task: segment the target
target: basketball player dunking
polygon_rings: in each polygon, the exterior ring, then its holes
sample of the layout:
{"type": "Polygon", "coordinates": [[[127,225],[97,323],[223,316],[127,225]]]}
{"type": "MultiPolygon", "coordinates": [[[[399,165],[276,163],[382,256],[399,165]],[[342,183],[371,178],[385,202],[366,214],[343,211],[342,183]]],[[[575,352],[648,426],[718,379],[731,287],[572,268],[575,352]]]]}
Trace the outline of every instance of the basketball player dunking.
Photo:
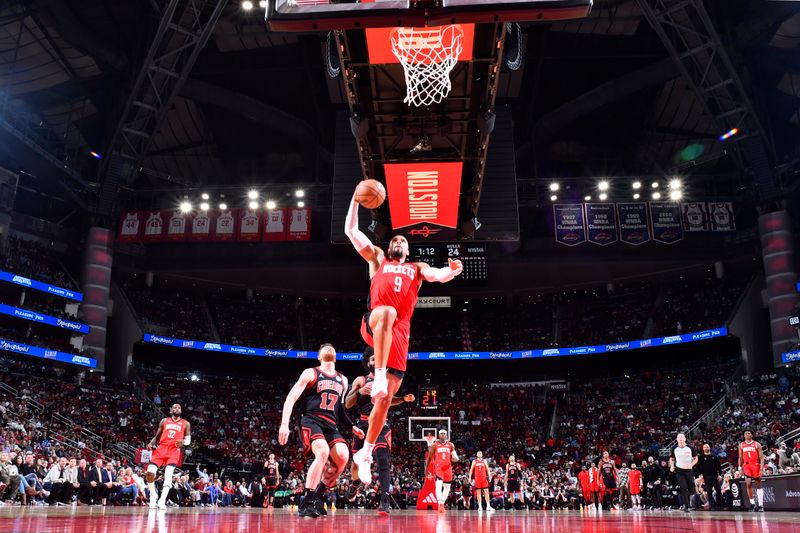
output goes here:
{"type": "Polygon", "coordinates": [[[475,496],[477,500],[478,510],[482,510],[481,503],[481,494],[485,499],[487,511],[494,511],[490,503],[489,487],[490,483],[490,472],[487,464],[483,457],[482,451],[478,451],[476,457],[471,464],[468,476],[469,480],[474,484],[475,496]]]}
{"type": "Polygon", "coordinates": [[[280,483],[281,478],[278,464],[273,453],[269,453],[268,459],[264,464],[264,478],[266,482],[265,488],[266,494],[263,506],[271,510],[273,509],[273,504],[275,493],[280,483]]]}
{"type": "Polygon", "coordinates": [[[307,472],[305,487],[305,496],[299,508],[299,517],[316,518],[324,514],[323,499],[327,489],[334,486],[338,477],[344,469],[349,459],[349,452],[346,442],[339,429],[340,426],[351,426],[354,434],[363,437],[363,432],[353,425],[345,411],[343,401],[347,387],[347,378],[335,370],[336,351],[331,344],[323,344],[318,352],[319,367],[305,369],[297,382],[290,391],[284,403],[279,431],[279,444],[286,445],[290,434],[289,423],[294,405],[300,399],[299,435],[306,455],[313,451],[314,459],[307,472]],[[333,467],[325,468],[329,459],[333,467]]]}
{"type": "Polygon", "coordinates": [[[749,430],[744,430],[744,441],[739,444],[739,451],[738,466],[742,470],[745,477],[746,488],[750,504],[750,511],[764,512],[764,494],[761,477],[764,466],[764,456],[761,444],[753,440],[753,433],[749,430]],[[752,485],[754,481],[756,485],[756,494],[758,501],[757,506],[754,498],[752,485]]]}
{"type": "MultiPolygon", "coordinates": [[[[374,348],[367,348],[362,355],[362,366],[369,373],[365,376],[359,376],[354,380],[345,400],[345,407],[350,408],[357,407],[359,418],[357,425],[363,432],[367,430],[369,415],[373,406],[370,395],[374,378],[374,348]]],[[[390,460],[391,444],[391,430],[387,422],[382,429],[375,444],[375,454],[378,464],[378,473],[380,488],[380,504],[378,512],[381,516],[388,516],[391,508],[389,494],[391,482],[390,460]]],[[[358,466],[353,464],[351,468],[352,482],[348,494],[348,499],[353,499],[356,495],[358,488],[358,466]]],[[[408,394],[401,398],[392,398],[391,406],[399,405],[406,402],[412,403],[416,400],[414,394],[408,394]]],[[[351,450],[355,454],[363,445],[364,439],[354,435],[351,450]]]]}
{"type": "Polygon", "coordinates": [[[448,440],[448,434],[445,429],[441,429],[438,434],[439,439],[430,446],[427,454],[425,472],[427,472],[431,462],[434,462],[434,470],[436,477],[436,492],[438,503],[438,508],[440,513],[445,513],[445,504],[449,495],[453,476],[452,463],[458,461],[458,456],[455,450],[454,444],[448,440]]]}
{"type": "Polygon", "coordinates": [[[150,493],[150,508],[157,508],[165,509],[167,497],[172,484],[174,469],[181,461],[181,448],[191,444],[190,426],[189,422],[181,418],[182,410],[178,403],[172,405],[169,418],[163,418],[154,437],[147,446],[148,451],[156,447],[152,455],[146,474],[146,479],[150,493]],[[164,482],[160,498],[158,498],[155,483],[156,475],[159,467],[164,467],[164,482]]]}
{"type": "Polygon", "coordinates": [[[364,483],[371,482],[371,469],[372,453],[378,438],[385,424],[393,396],[398,390],[405,375],[410,333],[410,322],[417,300],[419,289],[423,280],[431,282],[448,282],[463,271],[461,261],[449,260],[449,267],[433,268],[425,263],[408,263],[409,247],[407,239],[402,236],[393,236],[388,248],[388,256],[371,242],[359,228],[357,215],[359,205],[354,196],[345,220],[345,232],[355,248],[368,263],[371,282],[368,307],[369,311],[362,320],[362,335],[366,343],[375,348],[375,363],[374,378],[370,395],[374,400],[374,406],[371,411],[364,447],[353,456],[353,462],[358,467],[360,480],[364,483]]]}

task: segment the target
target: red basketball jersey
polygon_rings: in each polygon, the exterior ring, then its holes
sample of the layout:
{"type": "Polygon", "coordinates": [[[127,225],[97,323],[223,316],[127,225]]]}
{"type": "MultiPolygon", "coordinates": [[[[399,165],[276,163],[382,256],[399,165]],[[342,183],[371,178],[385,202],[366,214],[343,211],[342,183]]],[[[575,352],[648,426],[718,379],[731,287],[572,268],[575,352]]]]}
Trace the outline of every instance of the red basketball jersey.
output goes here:
{"type": "Polygon", "coordinates": [[[442,443],[441,441],[437,440],[434,445],[434,457],[433,461],[438,465],[443,466],[449,466],[451,463],[451,454],[454,449],[454,445],[449,441],[442,443]]]}
{"type": "Polygon", "coordinates": [[[482,482],[488,482],[488,469],[486,463],[483,459],[476,459],[474,465],[473,473],[475,481],[479,483],[482,482]]]}
{"type": "Polygon", "coordinates": [[[171,418],[167,418],[161,436],[158,446],[176,447],[175,444],[183,440],[185,432],[186,421],[182,419],[175,421],[171,418]]]}
{"type": "Polygon", "coordinates": [[[756,464],[760,463],[758,450],[756,441],[751,441],[750,443],[744,442],[741,443],[742,457],[744,464],[756,464]]]}
{"type": "Polygon", "coordinates": [[[379,268],[372,278],[370,290],[370,309],[380,306],[391,306],[397,311],[397,321],[402,322],[409,322],[417,302],[420,280],[419,270],[415,263],[403,263],[386,259],[381,263],[379,268]]]}

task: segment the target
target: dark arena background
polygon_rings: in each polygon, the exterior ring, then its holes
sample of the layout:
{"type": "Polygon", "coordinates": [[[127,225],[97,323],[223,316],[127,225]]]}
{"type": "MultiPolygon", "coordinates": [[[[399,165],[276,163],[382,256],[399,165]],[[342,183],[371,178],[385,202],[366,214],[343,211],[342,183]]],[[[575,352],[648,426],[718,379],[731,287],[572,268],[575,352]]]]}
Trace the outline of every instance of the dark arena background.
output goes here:
{"type": "Polygon", "coordinates": [[[800,287],[795,249],[800,241],[800,3],[791,1],[696,0],[0,0],[0,532],[166,531],[621,532],[800,532],[800,287]],[[374,379],[361,364],[368,340],[377,349],[374,379]],[[365,444],[352,442],[374,420],[365,444]]]}

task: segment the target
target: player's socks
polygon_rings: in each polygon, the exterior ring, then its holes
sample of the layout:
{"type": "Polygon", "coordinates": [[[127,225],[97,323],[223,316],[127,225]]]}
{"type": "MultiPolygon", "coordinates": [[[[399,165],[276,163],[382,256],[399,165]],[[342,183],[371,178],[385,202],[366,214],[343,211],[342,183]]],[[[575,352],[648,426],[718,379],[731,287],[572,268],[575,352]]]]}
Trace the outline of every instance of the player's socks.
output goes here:
{"type": "Polygon", "coordinates": [[[357,479],[352,481],[348,489],[347,498],[350,501],[354,500],[358,492],[359,486],[361,481],[357,479]]]}
{"type": "Polygon", "coordinates": [[[388,394],[388,383],[386,375],[387,369],[385,368],[374,368],[374,378],[370,395],[372,399],[379,398],[385,398],[388,394]]]}
{"type": "Polygon", "coordinates": [[[324,504],[324,496],[327,489],[324,483],[320,482],[313,494],[314,502],[314,507],[316,511],[319,515],[323,516],[327,515],[324,504]]]}
{"type": "Polygon", "coordinates": [[[764,489],[762,488],[758,488],[757,490],[756,488],[756,493],[759,506],[763,508],[764,502],[764,489]]]}
{"type": "Polygon", "coordinates": [[[155,483],[148,483],[148,487],[150,492],[150,497],[149,504],[150,508],[156,508],[158,499],[156,490],[155,483]]]}

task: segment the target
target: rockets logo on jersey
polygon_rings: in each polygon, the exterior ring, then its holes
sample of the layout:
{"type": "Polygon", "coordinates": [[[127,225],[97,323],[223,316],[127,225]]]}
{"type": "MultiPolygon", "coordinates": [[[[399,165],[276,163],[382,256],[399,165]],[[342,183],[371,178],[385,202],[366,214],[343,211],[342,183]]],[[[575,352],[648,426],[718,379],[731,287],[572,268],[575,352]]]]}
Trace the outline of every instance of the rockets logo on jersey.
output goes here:
{"type": "Polygon", "coordinates": [[[420,282],[418,276],[418,268],[415,263],[401,263],[384,259],[371,281],[370,294],[370,309],[380,306],[391,306],[397,311],[397,321],[402,322],[410,321],[417,301],[420,282]]]}
{"type": "Polygon", "coordinates": [[[181,419],[175,421],[171,418],[166,420],[159,443],[159,446],[166,445],[172,445],[183,440],[185,432],[185,420],[181,419]]]}

